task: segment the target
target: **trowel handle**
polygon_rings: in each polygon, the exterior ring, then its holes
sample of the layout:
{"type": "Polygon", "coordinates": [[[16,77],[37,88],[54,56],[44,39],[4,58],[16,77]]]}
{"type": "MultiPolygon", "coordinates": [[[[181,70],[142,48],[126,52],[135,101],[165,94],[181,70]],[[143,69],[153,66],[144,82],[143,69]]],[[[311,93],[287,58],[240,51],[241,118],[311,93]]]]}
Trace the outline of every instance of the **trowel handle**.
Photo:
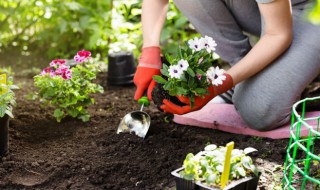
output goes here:
{"type": "Polygon", "coordinates": [[[138,100],[138,104],[142,105],[143,103],[145,107],[146,107],[150,105],[150,102],[147,96],[147,92],[145,92],[143,96],[138,100]]]}

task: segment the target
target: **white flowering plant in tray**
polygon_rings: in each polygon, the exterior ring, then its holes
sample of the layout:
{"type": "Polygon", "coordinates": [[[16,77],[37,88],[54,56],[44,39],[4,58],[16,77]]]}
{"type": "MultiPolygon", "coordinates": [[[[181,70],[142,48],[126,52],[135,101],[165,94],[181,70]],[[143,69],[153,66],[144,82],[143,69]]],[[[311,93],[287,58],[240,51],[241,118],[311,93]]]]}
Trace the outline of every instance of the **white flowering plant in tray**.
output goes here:
{"type": "Polygon", "coordinates": [[[156,82],[163,85],[164,90],[168,92],[170,96],[184,96],[190,98],[190,106],[193,107],[195,97],[198,96],[203,97],[204,95],[209,93],[208,88],[211,85],[221,85],[225,79],[224,70],[219,68],[218,66],[214,67],[213,65],[217,59],[217,55],[215,52],[217,44],[211,37],[207,36],[199,38],[197,37],[188,41],[185,48],[179,47],[177,56],[173,57],[165,53],[165,56],[170,65],[163,64],[163,68],[161,70],[161,76],[157,75],[153,77],[156,82]]]}
{"type": "MultiPolygon", "coordinates": [[[[218,187],[220,183],[222,173],[224,169],[225,158],[226,152],[226,147],[222,146],[218,147],[213,144],[206,146],[204,150],[195,155],[191,153],[187,155],[183,163],[183,170],[179,173],[184,179],[196,181],[202,183],[211,187],[218,187]]],[[[258,176],[259,171],[248,154],[257,150],[251,147],[248,147],[243,150],[237,149],[233,149],[231,153],[230,167],[230,171],[229,180],[231,181],[240,179],[245,177],[254,176],[258,176]]]]}

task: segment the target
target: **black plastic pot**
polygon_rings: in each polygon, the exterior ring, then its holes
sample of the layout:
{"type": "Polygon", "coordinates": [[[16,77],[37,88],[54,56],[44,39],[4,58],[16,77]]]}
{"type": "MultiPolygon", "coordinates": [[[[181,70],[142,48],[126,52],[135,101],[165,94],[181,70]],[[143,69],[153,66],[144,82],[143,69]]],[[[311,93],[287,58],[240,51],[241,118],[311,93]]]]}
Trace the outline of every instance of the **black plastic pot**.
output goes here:
{"type": "Polygon", "coordinates": [[[0,156],[2,156],[8,151],[9,137],[9,130],[8,132],[9,126],[9,119],[8,115],[3,116],[5,117],[0,118],[0,156]]]}
{"type": "MultiPolygon", "coordinates": [[[[209,187],[203,184],[197,182],[186,180],[181,177],[180,176],[179,172],[183,170],[185,168],[179,168],[171,173],[175,178],[176,186],[176,190],[220,190],[220,188],[215,188],[209,187]]],[[[260,173],[258,176],[254,177],[247,177],[233,182],[226,186],[223,190],[256,190],[258,186],[258,180],[259,182],[260,173]]]]}
{"type": "Polygon", "coordinates": [[[136,65],[135,63],[133,54],[130,52],[116,52],[118,53],[113,53],[108,55],[108,72],[107,83],[110,85],[124,85],[133,84],[133,79],[136,69],[136,65]]]}

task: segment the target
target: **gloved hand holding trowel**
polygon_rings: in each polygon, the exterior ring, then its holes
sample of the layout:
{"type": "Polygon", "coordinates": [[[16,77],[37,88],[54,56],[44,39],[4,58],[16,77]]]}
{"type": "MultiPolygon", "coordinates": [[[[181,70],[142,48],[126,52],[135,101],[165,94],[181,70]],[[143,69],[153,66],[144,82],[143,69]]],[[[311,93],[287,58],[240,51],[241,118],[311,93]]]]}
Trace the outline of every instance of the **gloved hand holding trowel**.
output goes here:
{"type": "Polygon", "coordinates": [[[118,127],[117,133],[124,132],[133,132],[140,137],[145,138],[149,128],[150,124],[150,117],[147,113],[143,111],[144,106],[149,106],[151,99],[152,101],[151,93],[153,89],[156,84],[152,77],[155,75],[159,75],[162,65],[160,57],[160,48],[156,46],[148,47],[142,49],[142,53],[139,60],[139,64],[136,71],[134,78],[134,82],[137,88],[134,98],[141,106],[140,111],[134,111],[126,115],[121,121],[118,127]]]}

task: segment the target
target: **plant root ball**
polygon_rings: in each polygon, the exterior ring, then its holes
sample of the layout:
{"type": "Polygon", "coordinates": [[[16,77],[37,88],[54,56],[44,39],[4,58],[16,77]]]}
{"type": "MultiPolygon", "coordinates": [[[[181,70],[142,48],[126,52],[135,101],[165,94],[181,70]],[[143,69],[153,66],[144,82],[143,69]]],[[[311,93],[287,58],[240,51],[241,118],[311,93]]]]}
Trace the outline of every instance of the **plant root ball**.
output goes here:
{"type": "Polygon", "coordinates": [[[164,111],[159,107],[162,105],[163,105],[163,100],[166,99],[170,101],[179,106],[182,106],[187,105],[181,102],[180,102],[178,98],[174,96],[170,96],[167,91],[163,89],[163,85],[159,84],[157,84],[154,88],[152,92],[152,99],[154,103],[160,111],[164,111]]]}

